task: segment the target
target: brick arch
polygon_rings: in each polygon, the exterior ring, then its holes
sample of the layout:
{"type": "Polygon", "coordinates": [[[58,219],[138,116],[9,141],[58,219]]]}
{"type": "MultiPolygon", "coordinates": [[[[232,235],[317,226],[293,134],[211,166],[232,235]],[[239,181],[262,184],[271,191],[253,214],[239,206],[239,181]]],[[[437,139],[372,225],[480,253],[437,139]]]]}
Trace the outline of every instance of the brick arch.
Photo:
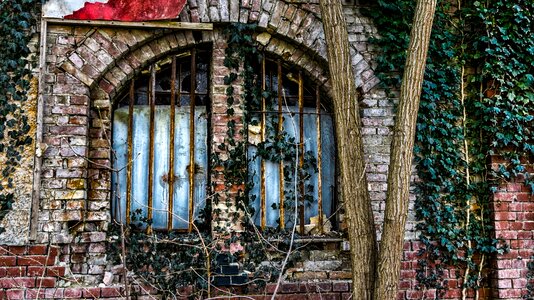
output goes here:
{"type": "MultiPolygon", "coordinates": [[[[80,68],[74,67],[74,63],[71,59],[78,51],[74,52],[69,56],[69,60],[61,64],[61,68],[83,82],[90,87],[92,99],[105,100],[111,100],[120,93],[124,85],[138,73],[142,68],[159,59],[180,50],[208,43],[214,43],[225,39],[221,32],[217,30],[210,32],[196,35],[196,39],[190,31],[174,32],[148,40],[143,40],[141,45],[136,45],[123,53],[115,54],[118,59],[108,61],[108,65],[97,64],[95,68],[101,69],[102,73],[92,72],[86,75],[87,66],[80,68]]],[[[266,52],[282,58],[288,62],[304,70],[307,76],[317,83],[323,86],[325,92],[329,93],[330,86],[324,60],[319,59],[316,53],[300,49],[300,45],[273,35],[264,32],[256,35],[256,39],[264,43],[263,47],[266,52]],[[264,40],[268,35],[268,41],[264,40]]],[[[95,58],[87,58],[87,51],[83,51],[84,45],[77,48],[82,50],[79,55],[84,55],[85,61],[91,61],[95,58]]],[[[111,47],[102,43],[102,49],[98,50],[104,58],[109,56],[102,52],[111,47]]],[[[93,35],[98,35],[92,40],[101,39],[97,30],[93,35]]]]}
{"type": "MultiPolygon", "coordinates": [[[[251,23],[258,23],[258,28],[294,45],[299,49],[306,51],[315,60],[322,63],[326,66],[326,46],[320,13],[319,3],[317,0],[305,1],[265,0],[241,0],[237,1],[189,0],[180,16],[181,21],[224,23],[232,22],[251,23]]],[[[375,75],[370,63],[358,50],[357,46],[353,44],[351,48],[352,62],[356,85],[365,93],[370,92],[380,81],[375,75]]],[[[354,19],[354,15],[348,17],[354,19]]]]}
{"type": "MultiPolygon", "coordinates": [[[[307,71],[309,75],[317,81],[328,86],[328,79],[326,59],[326,46],[319,11],[311,5],[287,3],[281,0],[275,1],[246,0],[236,1],[210,1],[208,6],[207,0],[190,1],[180,16],[181,21],[212,22],[216,25],[223,25],[229,22],[254,22],[258,24],[260,38],[269,37],[265,44],[265,49],[284,58],[307,71]]],[[[59,68],[77,78],[91,89],[93,99],[112,99],[123,84],[134,76],[136,70],[143,65],[173,51],[200,43],[212,42],[221,37],[217,32],[168,31],[164,30],[149,31],[139,30],[112,30],[100,28],[91,32],[74,51],[70,53],[65,61],[59,63],[59,68]]],[[[356,84],[364,93],[369,91],[379,82],[369,64],[355,48],[351,47],[356,84]]]]}

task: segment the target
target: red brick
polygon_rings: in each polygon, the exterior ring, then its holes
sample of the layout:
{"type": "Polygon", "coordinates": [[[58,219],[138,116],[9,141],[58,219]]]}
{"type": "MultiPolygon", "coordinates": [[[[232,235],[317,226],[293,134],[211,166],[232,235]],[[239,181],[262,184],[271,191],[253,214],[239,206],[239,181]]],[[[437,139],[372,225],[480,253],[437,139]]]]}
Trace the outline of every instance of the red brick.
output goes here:
{"type": "Polygon", "coordinates": [[[517,233],[517,238],[520,239],[532,239],[533,235],[534,234],[530,231],[521,231],[517,233]]]}
{"type": "Polygon", "coordinates": [[[516,231],[508,231],[502,230],[504,231],[499,231],[496,233],[497,237],[497,238],[502,239],[510,240],[512,239],[516,239],[517,237],[518,232],[516,231]]]}
{"type": "Polygon", "coordinates": [[[307,282],[303,283],[300,283],[300,287],[299,288],[301,292],[314,293],[319,292],[321,292],[319,293],[332,291],[332,283],[330,282],[307,282]]]}
{"type": "Polygon", "coordinates": [[[340,300],[340,294],[338,293],[317,293],[315,294],[308,294],[306,299],[313,300],[340,300]]]}
{"type": "Polygon", "coordinates": [[[505,201],[511,201],[515,200],[515,196],[516,197],[514,193],[500,192],[496,192],[494,195],[494,200],[505,201]]]}
{"type": "Polygon", "coordinates": [[[499,299],[504,299],[521,298],[521,290],[517,289],[505,289],[503,290],[498,290],[497,293],[499,297],[499,299]]]}
{"type": "Polygon", "coordinates": [[[517,221],[525,221],[534,220],[534,212],[518,212],[517,215],[517,221]]]}
{"type": "Polygon", "coordinates": [[[512,268],[512,260],[506,259],[500,259],[496,261],[496,265],[498,269],[508,269],[512,268]]]}
{"type": "Polygon", "coordinates": [[[349,290],[349,282],[345,281],[336,281],[332,282],[332,290],[338,292],[345,292],[349,290]]]}
{"type": "Polygon", "coordinates": [[[26,298],[29,299],[43,299],[50,298],[52,297],[47,297],[47,294],[45,290],[43,289],[29,289],[27,290],[26,291],[26,298]]]}
{"type": "Polygon", "coordinates": [[[16,289],[6,290],[6,295],[7,299],[12,300],[25,299],[25,291],[24,289],[20,289],[14,290],[16,289]]]}
{"type": "Polygon", "coordinates": [[[446,299],[460,299],[462,296],[461,290],[457,289],[451,289],[446,291],[443,298],[446,299]]]}
{"type": "Polygon", "coordinates": [[[526,230],[534,230],[534,222],[524,222],[523,225],[523,229],[526,230]]]}
{"type": "Polygon", "coordinates": [[[0,279],[0,288],[28,288],[35,287],[35,278],[27,277],[13,277],[9,278],[6,278],[0,279]]]}
{"type": "Polygon", "coordinates": [[[436,299],[436,291],[434,290],[427,290],[425,291],[424,292],[424,298],[422,299],[436,299]]]}
{"type": "Polygon", "coordinates": [[[102,288],[101,289],[101,297],[119,297],[121,296],[121,292],[119,287],[104,287],[102,288]]]}
{"type": "Polygon", "coordinates": [[[63,135],[77,135],[86,136],[87,134],[87,128],[82,126],[50,126],[48,131],[52,134],[63,135]]]}
{"type": "Polygon", "coordinates": [[[519,183],[510,183],[506,185],[506,187],[507,191],[512,192],[518,192],[522,191],[522,189],[524,185],[519,183]]]}
{"type": "Polygon", "coordinates": [[[89,97],[85,95],[71,95],[70,100],[70,104],[77,105],[83,105],[87,106],[88,105],[89,97]]]}
{"type": "Polygon", "coordinates": [[[0,266],[15,266],[17,260],[15,256],[0,256],[0,266]]]}
{"type": "Polygon", "coordinates": [[[54,264],[55,260],[55,258],[51,256],[49,257],[45,255],[35,255],[33,256],[28,256],[20,257],[18,260],[18,265],[25,266],[43,266],[47,265],[49,266],[54,264]]]}
{"type": "Polygon", "coordinates": [[[308,300],[308,295],[302,294],[289,294],[287,295],[278,295],[276,296],[276,300],[308,300]]]}
{"type": "Polygon", "coordinates": [[[280,286],[279,292],[282,293],[294,293],[299,291],[299,284],[297,283],[282,283],[280,286]]]}
{"type": "Polygon", "coordinates": [[[527,285],[528,282],[526,278],[520,278],[516,279],[512,279],[512,284],[514,289],[524,289],[527,285]]]}
{"type": "Polygon", "coordinates": [[[48,249],[47,245],[34,245],[28,247],[28,254],[31,255],[40,255],[47,254],[48,249]]]}
{"type": "Polygon", "coordinates": [[[273,283],[268,283],[265,287],[265,293],[270,294],[274,293],[275,290],[277,285],[273,283]]]}
{"type": "Polygon", "coordinates": [[[47,288],[43,290],[45,290],[45,294],[46,298],[52,298],[63,299],[64,289],[65,288],[47,288]]]}
{"type": "Polygon", "coordinates": [[[501,289],[505,289],[512,288],[512,280],[510,279],[501,279],[497,281],[497,288],[501,289]]]}
{"type": "Polygon", "coordinates": [[[26,254],[26,250],[27,250],[26,246],[10,246],[9,249],[9,253],[13,255],[22,255],[26,254]]]}
{"type": "Polygon", "coordinates": [[[498,221],[499,220],[516,220],[517,218],[517,216],[515,212],[497,212],[495,213],[494,214],[494,220],[498,221]]]}
{"type": "Polygon", "coordinates": [[[512,230],[516,230],[514,231],[521,230],[524,228],[524,223],[522,222],[509,222],[509,229],[512,230]]]}
{"type": "Polygon", "coordinates": [[[27,275],[26,268],[27,267],[19,267],[15,266],[17,267],[11,267],[5,268],[6,274],[9,277],[23,277],[27,275]]]}
{"type": "Polygon", "coordinates": [[[77,299],[81,298],[82,294],[82,289],[84,288],[65,288],[63,292],[63,298],[68,299],[68,298],[73,299],[77,299]]]}
{"type": "Polygon", "coordinates": [[[422,299],[423,293],[422,291],[415,291],[411,290],[413,291],[406,291],[406,299],[422,299]]]}
{"type": "Polygon", "coordinates": [[[49,276],[61,277],[65,275],[65,267],[57,266],[47,267],[46,275],[49,276]]]}
{"type": "Polygon", "coordinates": [[[28,276],[41,276],[46,275],[46,268],[42,266],[29,266],[27,272],[28,276]]]}
{"type": "Polygon", "coordinates": [[[42,288],[50,288],[55,287],[56,279],[57,278],[51,277],[38,277],[36,280],[36,286],[42,288]]]}
{"type": "Polygon", "coordinates": [[[100,298],[100,294],[101,288],[84,288],[82,292],[84,298],[95,299],[96,299],[100,298]]]}
{"type": "Polygon", "coordinates": [[[520,278],[521,276],[521,270],[517,269],[504,269],[498,271],[498,275],[497,275],[500,280],[510,278],[520,278]]]}
{"type": "Polygon", "coordinates": [[[58,255],[60,252],[60,247],[56,246],[50,246],[49,252],[50,254],[50,256],[54,256],[54,257],[58,255]]]}
{"type": "Polygon", "coordinates": [[[498,221],[500,222],[495,222],[495,230],[506,230],[510,228],[510,222],[504,221],[498,221]]]}
{"type": "Polygon", "coordinates": [[[401,280],[399,283],[399,289],[402,290],[406,290],[411,289],[411,287],[412,281],[401,280]]]}

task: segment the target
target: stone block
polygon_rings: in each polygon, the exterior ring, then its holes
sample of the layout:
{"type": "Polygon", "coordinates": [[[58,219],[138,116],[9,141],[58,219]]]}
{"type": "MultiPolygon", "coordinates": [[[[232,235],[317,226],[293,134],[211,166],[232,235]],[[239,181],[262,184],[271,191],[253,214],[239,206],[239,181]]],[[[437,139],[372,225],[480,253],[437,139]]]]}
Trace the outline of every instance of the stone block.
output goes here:
{"type": "Polygon", "coordinates": [[[305,261],[304,264],[304,270],[307,271],[318,271],[335,270],[339,269],[342,265],[342,261],[338,260],[329,260],[327,261],[305,261]]]}

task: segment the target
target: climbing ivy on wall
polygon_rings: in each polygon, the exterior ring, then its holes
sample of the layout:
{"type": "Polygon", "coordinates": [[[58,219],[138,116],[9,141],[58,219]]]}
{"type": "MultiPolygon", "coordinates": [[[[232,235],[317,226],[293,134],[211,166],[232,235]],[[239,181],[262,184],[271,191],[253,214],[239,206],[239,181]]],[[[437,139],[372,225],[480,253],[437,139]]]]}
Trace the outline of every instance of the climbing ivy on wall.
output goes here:
{"type": "MultiPolygon", "coordinates": [[[[32,32],[35,27],[40,1],[30,0],[0,1],[0,137],[0,156],[2,160],[0,167],[0,221],[5,217],[15,200],[10,188],[13,188],[13,175],[22,158],[22,153],[25,146],[31,143],[32,139],[28,134],[30,127],[27,116],[21,106],[27,98],[26,94],[29,89],[29,81],[31,74],[28,56],[30,52],[28,45],[32,32]]],[[[0,234],[5,229],[0,227],[0,234]]]]}
{"type": "MultiPolygon", "coordinates": [[[[441,296],[447,286],[443,272],[449,265],[462,269],[463,293],[472,288],[476,291],[484,285],[484,271],[490,255],[502,253],[507,247],[492,237],[489,201],[492,193],[498,188],[499,180],[505,181],[526,178],[526,184],[533,185],[524,163],[533,157],[533,114],[534,34],[532,30],[534,5],[533,1],[438,1],[417,126],[417,142],[415,149],[418,178],[422,180],[417,184],[415,209],[423,248],[417,276],[421,288],[436,288],[441,296]],[[490,168],[489,159],[497,154],[505,159],[497,169],[490,168]]],[[[378,8],[366,12],[374,21],[380,36],[371,40],[380,48],[377,71],[387,88],[398,88],[400,82],[415,4],[414,0],[389,1],[378,1],[378,8]]]]}
{"type": "MultiPolygon", "coordinates": [[[[249,177],[248,166],[251,158],[247,157],[248,135],[248,126],[258,123],[251,111],[259,111],[262,99],[270,99],[274,92],[262,90],[260,68],[263,55],[253,37],[256,28],[255,24],[232,23],[228,25],[224,32],[227,37],[227,45],[224,63],[229,72],[224,78],[226,89],[226,112],[220,117],[227,118],[225,139],[214,146],[211,157],[211,169],[214,176],[223,175],[224,188],[217,187],[216,179],[212,184],[213,194],[195,222],[191,233],[162,232],[147,232],[145,228],[153,222],[142,215],[141,211],[133,212],[130,224],[125,235],[127,251],[126,263],[127,267],[159,290],[165,299],[174,297],[185,288],[187,293],[200,297],[210,297],[210,286],[225,264],[239,261],[242,270],[247,272],[246,280],[253,279],[254,283],[259,286],[281,274],[278,262],[287,252],[290,237],[293,233],[289,230],[281,231],[274,229],[259,230],[252,219],[255,212],[252,203],[255,199],[248,194],[253,184],[249,177]],[[223,214],[217,207],[223,200],[226,207],[234,207],[228,220],[210,220],[223,214]],[[236,95],[236,85],[241,85],[242,94],[236,95]],[[232,226],[242,227],[242,231],[227,229],[232,226]],[[241,248],[234,252],[228,251],[233,247],[241,248]],[[218,224],[212,229],[212,223],[218,224]],[[186,287],[194,288],[188,291],[186,287]],[[211,229],[215,232],[211,235],[211,229]]],[[[270,135],[260,147],[264,151],[259,155],[264,159],[275,161],[286,161],[294,165],[297,144],[283,133],[270,135]],[[277,143],[275,148],[268,147],[265,143],[277,143]]],[[[111,255],[116,263],[120,263],[121,248],[118,228],[112,229],[112,242],[109,246],[111,255]]],[[[298,252],[290,253],[288,268],[298,257],[298,252]]],[[[278,128],[277,124],[270,124],[269,129],[278,128]]]]}

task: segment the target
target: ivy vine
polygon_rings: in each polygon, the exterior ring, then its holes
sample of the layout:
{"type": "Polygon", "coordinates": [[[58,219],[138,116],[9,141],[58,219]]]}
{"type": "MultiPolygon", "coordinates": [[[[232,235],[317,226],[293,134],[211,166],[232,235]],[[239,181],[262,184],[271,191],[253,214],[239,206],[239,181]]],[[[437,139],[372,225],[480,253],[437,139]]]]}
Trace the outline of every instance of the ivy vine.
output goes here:
{"type": "MultiPolygon", "coordinates": [[[[31,52],[28,46],[32,32],[36,24],[40,1],[30,0],[0,1],[0,50],[0,99],[0,156],[3,160],[0,170],[0,221],[4,219],[8,212],[12,209],[12,205],[15,200],[11,190],[14,184],[12,176],[21,160],[25,146],[31,144],[32,139],[28,134],[31,128],[22,106],[27,97],[26,93],[29,89],[31,73],[29,66],[31,62],[29,56],[31,52]]],[[[0,233],[5,232],[4,228],[0,227],[0,233]]]]}
{"type": "MultiPolygon", "coordinates": [[[[448,287],[443,271],[450,266],[463,270],[461,277],[464,294],[470,289],[477,290],[484,286],[485,270],[489,256],[505,252],[506,246],[493,237],[489,205],[492,194],[502,181],[522,180],[533,188],[531,176],[525,166],[534,153],[532,106],[534,99],[533,88],[534,60],[534,34],[532,30],[534,4],[530,1],[438,1],[419,113],[415,151],[418,177],[422,180],[417,184],[415,208],[420,238],[423,243],[417,276],[421,288],[436,288],[440,297],[448,287]],[[491,156],[504,157],[504,162],[495,170],[488,163],[491,156]]],[[[367,11],[377,26],[380,37],[371,39],[381,51],[377,58],[378,66],[376,71],[387,88],[399,88],[415,3],[410,0],[395,1],[383,0],[378,2],[378,9],[367,11]]]]}
{"type": "MultiPolygon", "coordinates": [[[[184,288],[191,287],[186,293],[192,297],[202,297],[209,296],[208,287],[222,266],[231,262],[239,262],[241,269],[260,286],[275,279],[280,273],[279,266],[277,261],[288,248],[291,231],[282,231],[274,228],[258,229],[254,223],[252,216],[256,213],[252,204],[255,199],[248,194],[253,184],[248,173],[249,162],[254,158],[248,157],[248,126],[257,124],[255,116],[248,112],[260,110],[262,99],[275,99],[272,91],[263,90],[261,86],[262,75],[257,72],[264,56],[253,38],[256,28],[255,24],[232,23],[223,31],[228,38],[224,64],[230,71],[224,78],[226,89],[226,112],[223,116],[227,119],[225,139],[214,147],[211,157],[211,168],[215,174],[224,177],[224,187],[221,191],[216,182],[212,182],[213,194],[193,226],[199,230],[188,234],[172,232],[155,232],[148,234],[145,229],[153,221],[143,217],[140,211],[134,212],[131,217],[131,222],[126,234],[127,255],[126,262],[129,269],[158,289],[166,300],[180,293],[184,288]],[[212,222],[211,218],[217,218],[222,212],[216,208],[222,200],[226,206],[236,208],[228,220],[216,220],[212,222]],[[231,244],[243,246],[243,250],[230,254],[231,244]],[[226,230],[237,223],[244,229],[239,232],[226,230]],[[242,87],[242,94],[236,97],[235,87],[239,83],[242,87]],[[218,236],[224,236],[223,241],[216,240],[218,236]],[[211,229],[212,223],[220,224],[211,229]],[[211,235],[211,230],[215,231],[217,236],[211,235]]],[[[259,154],[263,159],[294,164],[298,144],[284,132],[277,132],[278,123],[267,124],[268,138],[259,145],[259,154]]],[[[109,247],[116,263],[120,263],[120,244],[119,231],[116,227],[109,247]]],[[[304,168],[314,171],[314,161],[310,158],[304,168]]],[[[295,252],[291,255],[289,266],[298,258],[299,253],[295,252]]],[[[303,170],[298,176],[304,178],[308,171],[303,170]]],[[[289,168],[287,176],[293,176],[289,168]]]]}

